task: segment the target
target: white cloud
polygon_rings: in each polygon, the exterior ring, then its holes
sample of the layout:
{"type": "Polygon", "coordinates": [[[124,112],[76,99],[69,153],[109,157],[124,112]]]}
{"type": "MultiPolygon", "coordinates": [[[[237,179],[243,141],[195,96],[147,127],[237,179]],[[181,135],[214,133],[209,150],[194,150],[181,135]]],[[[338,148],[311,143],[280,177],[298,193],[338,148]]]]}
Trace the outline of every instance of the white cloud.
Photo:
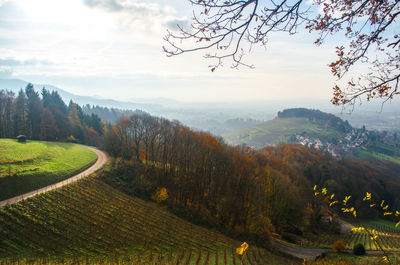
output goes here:
{"type": "Polygon", "coordinates": [[[9,68],[0,67],[0,78],[11,78],[13,74],[13,71],[9,68]]]}
{"type": "Polygon", "coordinates": [[[144,17],[158,15],[162,12],[161,11],[159,5],[154,3],[145,3],[136,1],[128,0],[84,0],[84,4],[89,7],[94,7],[101,8],[107,11],[112,12],[128,12],[136,16],[140,17],[144,17]]]}
{"type": "Polygon", "coordinates": [[[157,3],[146,2],[134,0],[83,0],[83,2],[87,7],[94,8],[98,8],[111,13],[117,13],[120,17],[120,24],[123,28],[127,25],[144,30],[152,29],[153,30],[161,29],[165,30],[165,26],[173,29],[177,27],[177,23],[185,27],[189,20],[184,16],[178,17],[174,8],[169,5],[161,6],[157,3]],[[121,14],[126,15],[121,18],[121,14]]]}
{"type": "Polygon", "coordinates": [[[51,65],[53,64],[51,61],[47,60],[39,60],[35,58],[25,59],[27,60],[21,60],[13,58],[0,58],[0,66],[14,66],[33,65],[51,65]]]}
{"type": "Polygon", "coordinates": [[[11,0],[0,0],[0,7],[7,2],[11,0]]]}
{"type": "Polygon", "coordinates": [[[0,7],[2,18],[0,25],[0,76],[9,76],[39,83],[50,83],[79,94],[126,98],[137,96],[150,97],[171,97],[189,100],[254,99],[308,95],[324,96],[324,91],[330,91],[330,74],[325,64],[330,61],[328,53],[322,52],[312,45],[313,39],[305,40],[302,35],[297,35],[298,39],[273,35],[275,41],[269,42],[267,52],[262,48],[254,48],[253,52],[246,57],[246,61],[257,65],[255,70],[241,68],[238,72],[229,68],[230,63],[226,63],[224,68],[212,73],[208,67],[212,62],[203,58],[201,53],[190,53],[168,59],[162,51],[163,37],[167,28],[171,29],[178,25],[188,25],[192,9],[186,0],[63,0],[10,0],[9,4],[0,7]]]}

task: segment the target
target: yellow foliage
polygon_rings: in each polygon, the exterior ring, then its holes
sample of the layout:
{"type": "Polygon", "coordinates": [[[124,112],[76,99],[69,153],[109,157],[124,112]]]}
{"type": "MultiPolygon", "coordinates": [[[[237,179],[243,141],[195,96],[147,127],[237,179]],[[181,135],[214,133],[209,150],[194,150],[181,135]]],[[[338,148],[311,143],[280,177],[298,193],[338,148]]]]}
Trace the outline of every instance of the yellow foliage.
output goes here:
{"type": "Polygon", "coordinates": [[[72,135],[70,136],[68,136],[67,139],[68,142],[76,142],[77,141],[75,137],[72,135]]]}
{"type": "Polygon", "coordinates": [[[330,207],[337,203],[338,203],[338,201],[334,201],[330,203],[329,206],[330,207]]]}
{"type": "Polygon", "coordinates": [[[387,263],[389,263],[388,257],[386,255],[382,257],[383,261],[387,263]]]}
{"type": "Polygon", "coordinates": [[[366,191],[366,195],[363,199],[364,201],[367,200],[371,200],[371,193],[367,192],[366,191]]]}
{"type": "Polygon", "coordinates": [[[159,189],[152,195],[152,199],[158,203],[162,203],[161,202],[166,200],[167,198],[168,200],[168,193],[166,188],[164,187],[159,189]]]}
{"type": "Polygon", "coordinates": [[[345,196],[345,199],[343,201],[343,205],[347,205],[348,200],[351,198],[351,194],[350,196],[345,196]]]}
{"type": "Polygon", "coordinates": [[[352,231],[357,232],[361,232],[365,230],[365,228],[363,227],[354,227],[353,226],[352,231]]]}
{"type": "Polygon", "coordinates": [[[243,255],[248,248],[249,246],[245,241],[240,247],[236,249],[236,253],[239,255],[243,255]]]}

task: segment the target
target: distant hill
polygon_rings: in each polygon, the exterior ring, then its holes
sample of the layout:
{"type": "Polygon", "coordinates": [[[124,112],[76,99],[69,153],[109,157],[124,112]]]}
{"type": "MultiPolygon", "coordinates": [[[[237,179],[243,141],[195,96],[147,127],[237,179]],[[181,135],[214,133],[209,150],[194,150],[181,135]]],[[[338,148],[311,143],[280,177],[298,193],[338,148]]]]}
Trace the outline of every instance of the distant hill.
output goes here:
{"type": "Polygon", "coordinates": [[[322,112],[318,110],[313,110],[301,108],[294,109],[288,109],[278,113],[278,115],[275,119],[250,127],[227,133],[223,135],[224,139],[229,143],[234,144],[245,144],[259,148],[268,145],[274,145],[282,142],[287,143],[297,143],[296,135],[307,136],[311,138],[318,138],[323,141],[336,142],[339,138],[343,138],[345,134],[352,130],[351,125],[346,121],[344,121],[334,115],[322,112]]]}
{"type": "Polygon", "coordinates": [[[278,118],[306,118],[314,123],[318,124],[323,125],[327,128],[330,128],[344,133],[349,132],[353,129],[351,125],[346,121],[344,121],[340,118],[332,114],[326,113],[319,110],[315,110],[303,108],[291,108],[293,109],[288,109],[281,111],[283,112],[278,112],[278,118]]]}

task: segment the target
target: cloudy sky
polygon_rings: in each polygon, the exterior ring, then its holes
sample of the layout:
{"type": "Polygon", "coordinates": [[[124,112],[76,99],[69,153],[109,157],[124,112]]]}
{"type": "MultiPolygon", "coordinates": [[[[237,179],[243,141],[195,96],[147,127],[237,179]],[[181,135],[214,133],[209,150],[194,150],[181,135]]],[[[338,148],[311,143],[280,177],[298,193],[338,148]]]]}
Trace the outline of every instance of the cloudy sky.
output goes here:
{"type": "Polygon", "coordinates": [[[246,61],[255,65],[255,69],[230,69],[228,64],[212,74],[208,65],[213,62],[203,59],[203,53],[184,54],[177,57],[169,58],[162,52],[163,40],[166,30],[179,23],[187,23],[191,18],[191,7],[186,0],[12,0],[0,0],[0,78],[17,78],[36,83],[51,84],[73,93],[119,99],[165,97],[186,101],[211,101],[277,99],[295,99],[308,98],[329,100],[334,81],[326,64],[334,59],[334,45],[327,44],[322,47],[317,47],[312,43],[316,37],[306,33],[293,36],[276,35],[271,38],[266,49],[259,47],[246,57],[246,61]]]}

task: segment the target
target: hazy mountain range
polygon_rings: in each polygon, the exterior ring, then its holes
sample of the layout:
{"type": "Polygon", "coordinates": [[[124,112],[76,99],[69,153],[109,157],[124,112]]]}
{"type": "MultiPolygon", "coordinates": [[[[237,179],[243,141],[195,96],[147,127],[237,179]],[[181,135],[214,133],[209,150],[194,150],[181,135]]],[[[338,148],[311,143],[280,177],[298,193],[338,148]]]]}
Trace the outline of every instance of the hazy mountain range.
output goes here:
{"type": "MultiPolygon", "coordinates": [[[[356,106],[355,110],[350,115],[345,111],[338,107],[332,106],[329,101],[317,101],[311,99],[307,101],[292,101],[274,100],[250,102],[228,102],[223,99],[219,102],[183,102],[167,98],[154,98],[148,99],[130,98],[125,101],[103,98],[100,96],[83,96],[74,94],[49,84],[33,84],[36,90],[39,91],[44,87],[49,90],[53,90],[57,91],[67,104],[71,100],[81,105],[97,105],[105,107],[133,110],[138,109],[145,111],[153,115],[181,121],[185,125],[202,130],[208,131],[216,135],[220,135],[225,133],[252,126],[273,119],[276,115],[278,111],[289,108],[302,107],[312,109],[319,109],[325,112],[334,114],[344,120],[348,120],[352,126],[360,128],[364,125],[369,129],[388,130],[400,130],[400,107],[399,100],[386,103],[382,112],[380,103],[365,103],[360,106],[356,106]]],[[[12,91],[17,94],[21,88],[25,88],[28,82],[20,79],[0,79],[0,89],[7,89],[12,91]]]]}

